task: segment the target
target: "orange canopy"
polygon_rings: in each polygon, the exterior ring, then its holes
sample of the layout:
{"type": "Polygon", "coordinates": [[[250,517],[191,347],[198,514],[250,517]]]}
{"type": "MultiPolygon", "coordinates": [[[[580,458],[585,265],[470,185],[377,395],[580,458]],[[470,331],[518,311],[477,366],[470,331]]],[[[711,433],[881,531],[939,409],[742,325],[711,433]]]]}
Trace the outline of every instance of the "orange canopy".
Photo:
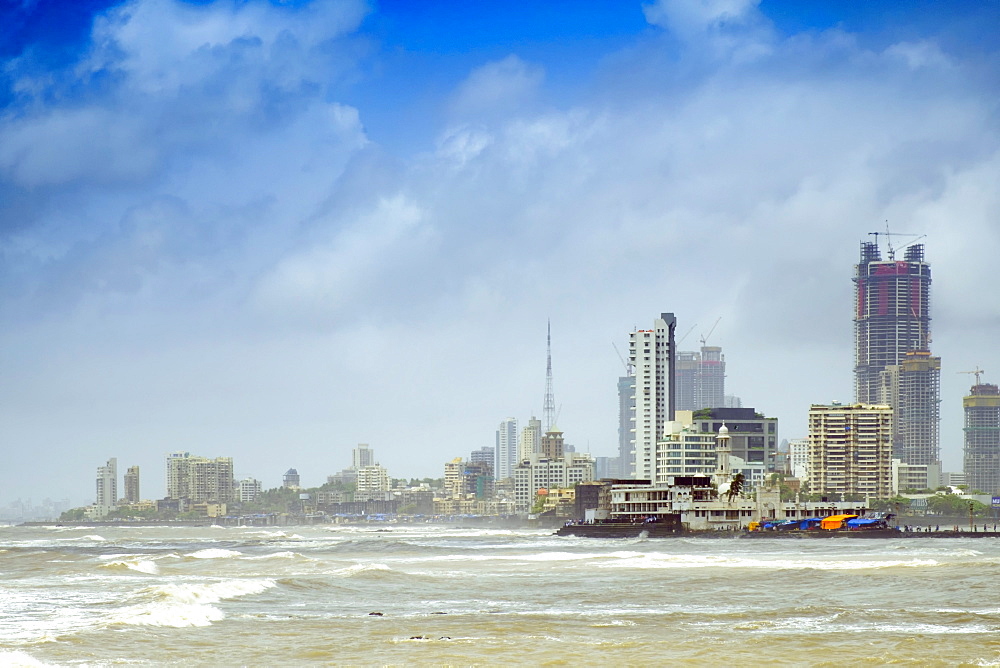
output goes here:
{"type": "Polygon", "coordinates": [[[845,515],[834,515],[822,519],[820,525],[821,529],[830,530],[840,529],[847,520],[857,518],[858,516],[854,514],[847,514],[845,515]]]}

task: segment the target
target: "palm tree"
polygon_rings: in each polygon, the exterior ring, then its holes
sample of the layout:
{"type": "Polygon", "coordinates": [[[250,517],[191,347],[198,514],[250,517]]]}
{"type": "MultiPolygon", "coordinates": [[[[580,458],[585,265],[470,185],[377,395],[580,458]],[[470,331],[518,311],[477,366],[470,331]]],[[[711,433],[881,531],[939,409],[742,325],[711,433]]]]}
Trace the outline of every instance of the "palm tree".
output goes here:
{"type": "Polygon", "coordinates": [[[735,473],[729,486],[728,497],[728,501],[732,502],[734,498],[740,495],[743,489],[744,481],[744,475],[741,473],[735,473]]]}

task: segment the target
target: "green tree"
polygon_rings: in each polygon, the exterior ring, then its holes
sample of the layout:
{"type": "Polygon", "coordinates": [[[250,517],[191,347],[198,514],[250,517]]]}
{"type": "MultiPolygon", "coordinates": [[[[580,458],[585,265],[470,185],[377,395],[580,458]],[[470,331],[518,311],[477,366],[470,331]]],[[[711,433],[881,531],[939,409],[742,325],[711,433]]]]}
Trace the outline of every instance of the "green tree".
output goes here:
{"type": "Polygon", "coordinates": [[[744,485],[744,475],[741,473],[737,473],[733,475],[728,492],[728,500],[731,502],[742,493],[744,485]]]}
{"type": "Polygon", "coordinates": [[[59,520],[62,521],[82,521],[86,516],[86,507],[80,507],[67,510],[61,513],[59,520]]]}

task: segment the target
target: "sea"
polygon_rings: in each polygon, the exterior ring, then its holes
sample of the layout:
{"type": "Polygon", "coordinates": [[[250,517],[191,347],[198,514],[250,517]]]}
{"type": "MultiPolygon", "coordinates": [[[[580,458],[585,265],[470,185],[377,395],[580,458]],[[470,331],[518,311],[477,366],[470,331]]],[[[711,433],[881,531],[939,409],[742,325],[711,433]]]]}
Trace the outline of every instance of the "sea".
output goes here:
{"type": "Polygon", "coordinates": [[[357,526],[247,527],[0,527],[0,666],[403,666],[407,665],[662,666],[1000,666],[1000,538],[750,540],[736,536],[720,538],[601,539],[553,536],[551,530],[390,524],[357,526]]]}

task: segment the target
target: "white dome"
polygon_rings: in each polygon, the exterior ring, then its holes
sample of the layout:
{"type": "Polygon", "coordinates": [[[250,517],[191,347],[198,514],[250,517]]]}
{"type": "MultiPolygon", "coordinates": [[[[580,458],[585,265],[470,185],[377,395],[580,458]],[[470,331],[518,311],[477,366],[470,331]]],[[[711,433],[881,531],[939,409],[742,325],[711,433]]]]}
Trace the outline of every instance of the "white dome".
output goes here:
{"type": "Polygon", "coordinates": [[[720,428],[718,432],[719,436],[728,436],[729,431],[725,424],[723,423],[720,428]]]}

